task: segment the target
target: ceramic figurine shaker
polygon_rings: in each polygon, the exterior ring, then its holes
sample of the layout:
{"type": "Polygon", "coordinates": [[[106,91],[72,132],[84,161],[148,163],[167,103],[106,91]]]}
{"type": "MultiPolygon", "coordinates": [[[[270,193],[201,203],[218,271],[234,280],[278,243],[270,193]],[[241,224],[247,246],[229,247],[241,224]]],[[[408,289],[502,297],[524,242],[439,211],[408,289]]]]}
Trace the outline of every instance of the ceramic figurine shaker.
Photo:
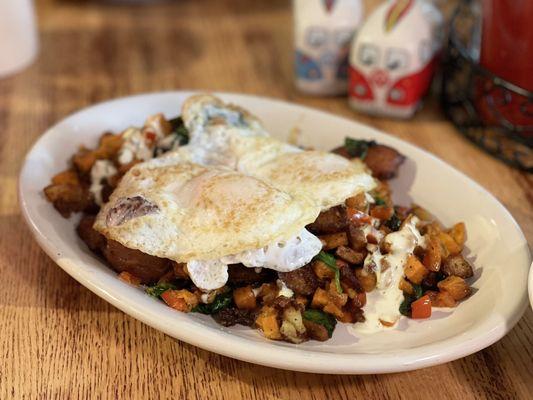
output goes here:
{"type": "Polygon", "coordinates": [[[441,13],[430,2],[422,0],[394,0],[383,3],[372,13],[361,27],[350,49],[349,86],[349,103],[355,109],[373,114],[402,118],[411,117],[419,106],[422,98],[429,88],[437,63],[442,40],[443,19],[441,13]]]}
{"type": "Polygon", "coordinates": [[[356,31],[362,19],[363,9],[361,0],[293,0],[295,51],[295,65],[296,85],[303,92],[316,95],[335,95],[347,93],[348,59],[350,45],[356,31]]]}

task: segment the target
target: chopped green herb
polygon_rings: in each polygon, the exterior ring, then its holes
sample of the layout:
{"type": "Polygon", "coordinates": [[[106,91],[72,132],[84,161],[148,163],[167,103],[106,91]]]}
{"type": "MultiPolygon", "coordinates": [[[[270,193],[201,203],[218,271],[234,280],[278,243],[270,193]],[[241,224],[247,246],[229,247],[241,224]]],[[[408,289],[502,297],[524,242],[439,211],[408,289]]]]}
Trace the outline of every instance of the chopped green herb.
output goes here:
{"type": "Polygon", "coordinates": [[[412,286],[414,290],[414,295],[416,298],[417,299],[421,298],[424,294],[424,291],[421,285],[416,284],[412,284],[412,286]]]}
{"type": "Polygon", "coordinates": [[[151,296],[155,298],[161,298],[161,294],[167,290],[170,289],[176,289],[176,286],[170,283],[160,283],[155,285],[147,287],[145,290],[146,293],[151,296]]]}
{"type": "Polygon", "coordinates": [[[388,220],[385,223],[385,225],[391,229],[393,231],[397,231],[400,229],[402,221],[399,219],[396,213],[394,213],[392,217],[388,220]]]}
{"type": "Polygon", "coordinates": [[[371,141],[354,139],[347,137],[345,139],[345,147],[349,155],[353,157],[357,157],[363,160],[366,156],[369,148],[377,144],[372,139],[371,141]]]}
{"type": "Polygon", "coordinates": [[[416,297],[412,296],[405,296],[403,301],[400,305],[399,310],[401,314],[410,317],[411,315],[411,305],[416,299],[416,297]]]}
{"type": "Polygon", "coordinates": [[[177,137],[179,141],[179,146],[184,145],[188,143],[189,139],[189,133],[187,129],[184,125],[184,123],[181,117],[177,117],[169,121],[172,127],[172,131],[171,134],[175,134],[177,137]]]}
{"type": "Polygon", "coordinates": [[[212,303],[206,304],[201,303],[192,309],[192,311],[204,314],[215,314],[223,309],[227,308],[232,304],[233,300],[233,294],[231,290],[220,294],[216,296],[212,303]]]}
{"type": "Polygon", "coordinates": [[[343,291],[340,282],[340,271],[336,264],[336,259],[332,255],[327,253],[323,251],[321,251],[315,258],[323,262],[328,268],[332,269],[335,273],[335,283],[337,290],[339,293],[343,293],[343,291]]]}
{"type": "Polygon", "coordinates": [[[375,204],[379,206],[384,205],[386,205],[386,203],[382,198],[378,196],[374,196],[375,204]]]}
{"type": "Polygon", "coordinates": [[[325,327],[328,333],[329,338],[331,338],[337,322],[334,316],[319,310],[313,309],[306,309],[303,314],[303,318],[307,320],[321,325],[325,327]]]}

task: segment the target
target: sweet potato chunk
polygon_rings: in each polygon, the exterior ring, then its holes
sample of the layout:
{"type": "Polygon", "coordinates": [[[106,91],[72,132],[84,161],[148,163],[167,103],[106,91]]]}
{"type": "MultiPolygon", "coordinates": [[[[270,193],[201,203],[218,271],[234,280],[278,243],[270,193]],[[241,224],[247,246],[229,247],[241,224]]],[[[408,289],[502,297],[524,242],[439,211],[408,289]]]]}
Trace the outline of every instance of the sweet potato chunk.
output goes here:
{"type": "Polygon", "coordinates": [[[463,248],[466,240],[466,228],[464,223],[462,222],[455,224],[448,232],[448,233],[460,247],[462,249],[463,248]]]}
{"type": "Polygon", "coordinates": [[[264,306],[261,310],[255,322],[257,326],[263,333],[267,338],[274,340],[279,340],[283,337],[280,332],[280,326],[278,320],[278,311],[274,307],[268,306],[264,306]]]}
{"type": "Polygon", "coordinates": [[[424,252],[423,261],[424,266],[430,271],[436,272],[440,270],[441,266],[441,260],[442,262],[440,243],[435,238],[431,238],[428,243],[426,251],[424,252]]]}
{"type": "Polygon", "coordinates": [[[462,249],[462,246],[461,246],[448,234],[444,232],[440,232],[438,237],[442,244],[446,249],[447,253],[452,256],[456,255],[461,253],[462,249]]]}
{"type": "Polygon", "coordinates": [[[236,305],[239,309],[250,310],[255,309],[257,305],[256,298],[253,291],[251,286],[247,286],[238,288],[233,291],[233,298],[236,305]]]}
{"type": "Polygon", "coordinates": [[[468,284],[464,279],[457,276],[450,276],[445,279],[437,284],[439,289],[448,293],[452,296],[454,300],[458,301],[470,296],[471,290],[468,284]]]}
{"type": "Polygon", "coordinates": [[[429,272],[419,260],[416,256],[410,255],[407,259],[406,263],[404,267],[404,272],[406,276],[412,283],[419,284],[429,272]]]}

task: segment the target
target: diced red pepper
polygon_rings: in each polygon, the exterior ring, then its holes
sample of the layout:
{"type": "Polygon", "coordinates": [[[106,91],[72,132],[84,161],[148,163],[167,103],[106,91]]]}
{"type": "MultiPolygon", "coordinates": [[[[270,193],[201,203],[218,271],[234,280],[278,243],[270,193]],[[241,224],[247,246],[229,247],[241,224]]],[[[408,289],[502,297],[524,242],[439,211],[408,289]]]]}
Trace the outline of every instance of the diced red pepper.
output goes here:
{"type": "Polygon", "coordinates": [[[180,311],[184,312],[188,311],[188,306],[184,298],[180,296],[178,291],[170,289],[162,293],[161,297],[166,304],[170,307],[180,311]]]}
{"type": "Polygon", "coordinates": [[[414,319],[423,319],[431,317],[432,305],[431,301],[430,296],[426,294],[411,304],[411,317],[414,319]]]}

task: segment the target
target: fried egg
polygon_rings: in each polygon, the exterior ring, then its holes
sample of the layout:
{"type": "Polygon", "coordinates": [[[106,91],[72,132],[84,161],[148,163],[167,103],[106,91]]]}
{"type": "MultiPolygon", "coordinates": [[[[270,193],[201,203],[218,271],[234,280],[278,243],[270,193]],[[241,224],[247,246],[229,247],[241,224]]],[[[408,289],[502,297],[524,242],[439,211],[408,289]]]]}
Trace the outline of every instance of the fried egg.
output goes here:
{"type": "Polygon", "coordinates": [[[202,166],[173,157],[165,157],[138,164],[128,171],[97,216],[94,228],[108,238],[117,241],[126,247],[159,257],[187,263],[189,274],[194,283],[202,289],[211,290],[223,286],[227,278],[227,264],[240,263],[250,267],[263,267],[284,271],[291,271],[308,263],[320,250],[322,245],[319,239],[305,230],[305,226],[315,220],[320,210],[305,197],[291,195],[277,189],[263,181],[226,168],[202,166]]]}
{"type": "Polygon", "coordinates": [[[210,95],[198,95],[190,98],[184,103],[182,115],[185,125],[189,130],[191,139],[189,145],[179,150],[182,157],[204,165],[221,165],[264,180],[275,187],[292,195],[306,196],[317,206],[324,210],[343,203],[346,199],[359,193],[372,190],[377,184],[364,164],[359,160],[350,160],[330,152],[304,150],[268,136],[258,119],[243,109],[223,103],[220,99],[210,95]]]}

